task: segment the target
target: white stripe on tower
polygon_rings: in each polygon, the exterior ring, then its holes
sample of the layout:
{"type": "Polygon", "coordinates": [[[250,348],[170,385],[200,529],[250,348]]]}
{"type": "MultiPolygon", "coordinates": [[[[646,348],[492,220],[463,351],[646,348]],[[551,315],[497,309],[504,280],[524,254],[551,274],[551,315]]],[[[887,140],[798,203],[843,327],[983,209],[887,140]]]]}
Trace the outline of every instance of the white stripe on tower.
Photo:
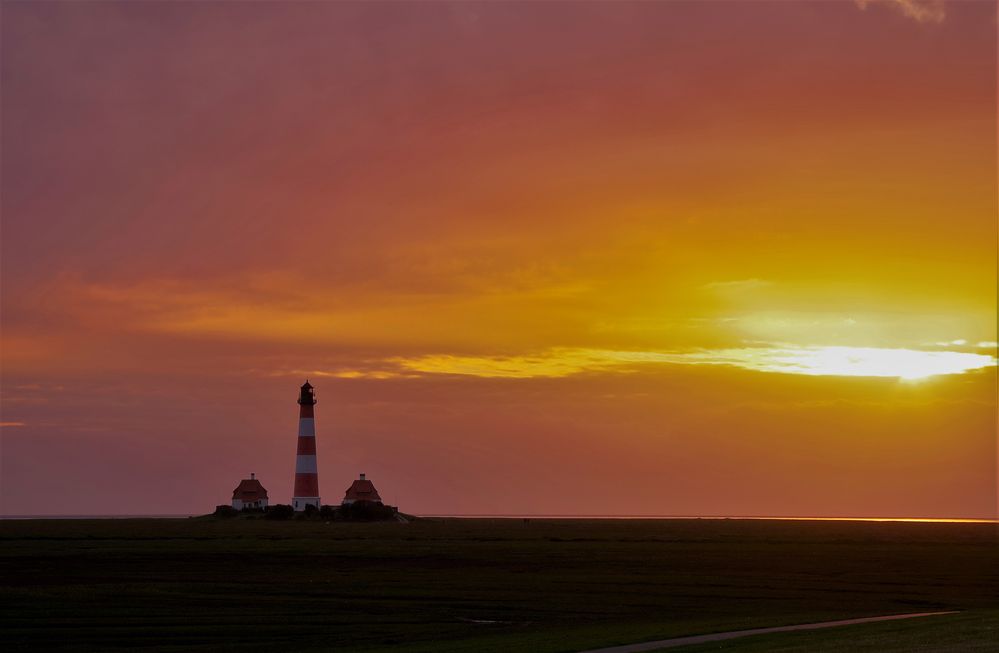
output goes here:
{"type": "Polygon", "coordinates": [[[293,508],[297,511],[305,510],[308,505],[312,505],[319,509],[321,505],[318,486],[318,473],[316,457],[316,443],[314,421],[314,406],[316,402],[313,391],[313,387],[307,381],[301,388],[301,393],[298,402],[300,406],[300,413],[294,491],[292,502],[293,508]]]}
{"type": "Polygon", "coordinates": [[[315,455],[297,455],[296,460],[296,474],[305,473],[317,474],[317,463],[315,455]]]}

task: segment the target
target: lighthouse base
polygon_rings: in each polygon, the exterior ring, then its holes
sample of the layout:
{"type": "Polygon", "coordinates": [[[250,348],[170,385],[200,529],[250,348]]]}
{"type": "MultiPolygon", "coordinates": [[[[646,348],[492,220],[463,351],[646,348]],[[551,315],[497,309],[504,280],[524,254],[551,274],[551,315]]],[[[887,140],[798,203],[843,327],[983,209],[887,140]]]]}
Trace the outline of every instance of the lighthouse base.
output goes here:
{"type": "Polygon", "coordinates": [[[298,512],[304,511],[308,505],[312,505],[318,510],[321,506],[320,497],[292,497],[292,506],[295,511],[298,512]]]}

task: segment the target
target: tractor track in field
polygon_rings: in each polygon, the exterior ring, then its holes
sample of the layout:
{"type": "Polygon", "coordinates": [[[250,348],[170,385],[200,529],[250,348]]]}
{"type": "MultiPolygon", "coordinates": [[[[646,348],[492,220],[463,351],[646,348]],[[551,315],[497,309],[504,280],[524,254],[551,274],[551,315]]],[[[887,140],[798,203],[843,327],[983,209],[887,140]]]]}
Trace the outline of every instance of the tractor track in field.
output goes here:
{"type": "Polygon", "coordinates": [[[587,650],[580,653],[641,653],[682,646],[720,641],[756,635],[818,629],[897,620],[959,613],[959,611],[939,611],[868,617],[822,622],[721,632],[651,641],[587,650]]]}

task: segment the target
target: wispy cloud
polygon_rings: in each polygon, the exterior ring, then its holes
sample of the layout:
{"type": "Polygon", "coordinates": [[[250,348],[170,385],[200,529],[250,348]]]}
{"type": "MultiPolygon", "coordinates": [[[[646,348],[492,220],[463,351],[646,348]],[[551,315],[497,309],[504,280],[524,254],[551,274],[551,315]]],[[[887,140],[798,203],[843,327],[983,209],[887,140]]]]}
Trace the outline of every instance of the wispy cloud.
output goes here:
{"type": "Polygon", "coordinates": [[[268,373],[267,376],[279,377],[328,378],[353,379],[377,379],[377,380],[418,377],[418,374],[401,372],[396,370],[383,369],[384,365],[375,364],[368,366],[343,367],[338,369],[329,370],[305,369],[287,369],[268,373]]]}
{"type": "Polygon", "coordinates": [[[722,281],[709,282],[702,287],[708,290],[719,291],[749,291],[756,290],[772,286],[773,282],[757,278],[750,278],[746,279],[722,281]]]}
{"type": "Polygon", "coordinates": [[[759,372],[821,376],[877,377],[908,379],[918,379],[932,376],[959,374],[996,365],[996,358],[990,355],[955,351],[929,351],[895,348],[826,346],[766,345],[760,346],[682,351],[635,351],[580,348],[554,348],[530,354],[499,356],[435,354],[385,359],[382,366],[309,373],[315,376],[329,376],[343,378],[394,378],[433,375],[455,375],[485,378],[559,378],[585,373],[616,373],[631,372],[653,365],[694,365],[726,366],[759,372]]]}
{"type": "Polygon", "coordinates": [[[395,358],[390,361],[409,371],[431,374],[449,374],[466,375],[487,378],[554,378],[568,376],[588,371],[600,371],[619,364],[599,350],[559,348],[554,348],[534,355],[489,356],[468,356],[439,354],[405,358],[395,358]]]}
{"type": "Polygon", "coordinates": [[[6,428],[15,427],[21,427],[26,426],[26,423],[21,421],[4,421],[0,423],[0,427],[6,428]]]}
{"type": "Polygon", "coordinates": [[[966,339],[954,339],[956,340],[944,341],[937,341],[930,344],[936,347],[953,347],[979,349],[994,349],[999,348],[999,342],[993,341],[985,341],[971,342],[966,339]]]}
{"type": "Polygon", "coordinates": [[[908,17],[922,23],[942,23],[946,16],[946,8],[943,0],[854,0],[861,9],[866,9],[869,5],[880,4],[890,7],[908,17]]]}

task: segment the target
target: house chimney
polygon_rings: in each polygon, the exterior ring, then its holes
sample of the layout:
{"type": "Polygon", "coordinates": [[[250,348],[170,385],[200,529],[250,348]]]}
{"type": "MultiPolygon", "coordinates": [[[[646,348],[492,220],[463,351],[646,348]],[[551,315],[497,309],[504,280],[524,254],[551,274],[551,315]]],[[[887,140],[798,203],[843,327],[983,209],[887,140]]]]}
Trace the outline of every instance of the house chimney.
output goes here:
{"type": "Polygon", "coordinates": [[[360,480],[365,480],[365,475],[366,474],[362,473],[360,475],[360,480]]]}
{"type": "Polygon", "coordinates": [[[250,476],[251,480],[254,480],[255,478],[255,474],[251,472],[250,476]]]}

